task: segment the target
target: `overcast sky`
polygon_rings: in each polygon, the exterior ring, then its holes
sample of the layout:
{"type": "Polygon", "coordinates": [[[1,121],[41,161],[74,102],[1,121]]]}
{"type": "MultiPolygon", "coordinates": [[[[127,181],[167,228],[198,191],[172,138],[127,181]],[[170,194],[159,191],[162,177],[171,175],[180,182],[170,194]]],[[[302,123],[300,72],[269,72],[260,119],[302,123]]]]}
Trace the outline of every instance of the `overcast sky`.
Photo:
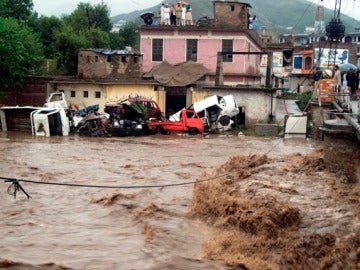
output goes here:
{"type": "MultiPolygon", "coordinates": [[[[102,0],[63,0],[59,1],[39,0],[33,0],[34,6],[34,10],[38,12],[41,15],[49,16],[54,15],[58,17],[64,14],[69,14],[76,9],[78,3],[82,2],[94,4],[100,4],[102,0]]],[[[141,10],[167,1],[165,0],[103,0],[103,3],[107,4],[111,10],[111,16],[113,16],[124,13],[128,13],[135,10],[141,10]]],[[[341,12],[357,19],[360,20],[360,0],[341,0],[341,12]]],[[[331,9],[335,9],[335,0],[323,0],[324,6],[331,9]]],[[[307,0],[318,4],[321,0],[307,0]]],[[[197,1],[195,0],[188,0],[191,4],[191,1],[197,1]]],[[[238,2],[242,2],[241,0],[238,2]]]]}
{"type": "MultiPolygon", "coordinates": [[[[59,1],[39,0],[33,0],[34,6],[34,10],[36,11],[41,15],[49,16],[54,15],[59,17],[64,14],[69,14],[76,9],[77,5],[82,2],[85,3],[90,3],[93,5],[97,4],[101,4],[102,0],[63,0],[59,1]]],[[[141,10],[158,4],[164,2],[161,0],[103,0],[103,3],[110,7],[111,13],[111,17],[119,14],[128,13],[135,10],[141,10]]]]}

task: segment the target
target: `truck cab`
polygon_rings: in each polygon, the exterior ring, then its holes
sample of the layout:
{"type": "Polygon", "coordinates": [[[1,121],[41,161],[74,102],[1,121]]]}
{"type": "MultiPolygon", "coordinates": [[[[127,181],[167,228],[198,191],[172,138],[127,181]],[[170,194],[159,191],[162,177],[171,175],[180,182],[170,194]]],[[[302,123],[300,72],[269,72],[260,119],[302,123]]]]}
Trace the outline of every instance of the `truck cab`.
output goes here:
{"type": "Polygon", "coordinates": [[[173,133],[188,133],[192,135],[196,135],[196,134],[204,132],[204,125],[202,120],[197,113],[193,110],[188,109],[184,109],[180,112],[178,121],[168,121],[170,120],[162,121],[147,121],[148,129],[150,134],[160,133],[164,134],[173,133]]]}

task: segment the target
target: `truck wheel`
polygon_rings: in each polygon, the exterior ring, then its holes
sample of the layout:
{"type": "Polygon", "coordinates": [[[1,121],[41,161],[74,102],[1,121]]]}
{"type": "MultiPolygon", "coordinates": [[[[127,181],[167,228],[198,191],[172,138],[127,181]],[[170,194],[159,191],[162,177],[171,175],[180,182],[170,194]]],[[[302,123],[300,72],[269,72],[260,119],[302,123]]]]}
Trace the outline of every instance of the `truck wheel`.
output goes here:
{"type": "Polygon", "coordinates": [[[230,118],[228,115],[223,115],[225,116],[221,116],[219,120],[219,121],[222,126],[226,126],[229,125],[231,119],[230,118]]]}
{"type": "Polygon", "coordinates": [[[192,135],[196,135],[200,132],[195,128],[190,128],[189,130],[189,134],[192,135]]]}
{"type": "Polygon", "coordinates": [[[159,126],[158,128],[157,126],[156,133],[159,134],[166,135],[167,133],[167,132],[163,127],[159,126]]]}

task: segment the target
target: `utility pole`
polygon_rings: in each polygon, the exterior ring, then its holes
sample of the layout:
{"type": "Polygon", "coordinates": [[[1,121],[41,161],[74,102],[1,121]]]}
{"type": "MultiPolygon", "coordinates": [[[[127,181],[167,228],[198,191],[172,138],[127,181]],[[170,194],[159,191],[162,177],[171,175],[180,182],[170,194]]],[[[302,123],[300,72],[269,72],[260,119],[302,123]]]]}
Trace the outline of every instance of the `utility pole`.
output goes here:
{"type": "Polygon", "coordinates": [[[334,59],[334,65],[336,59],[338,43],[340,42],[345,35],[345,27],[342,23],[340,19],[341,4],[341,0],[335,0],[335,5],[333,17],[326,27],[326,35],[330,44],[329,61],[328,61],[330,66],[330,55],[332,55],[334,59]],[[335,45],[334,49],[332,49],[332,44],[336,44],[335,45]]]}
{"type": "Polygon", "coordinates": [[[223,85],[223,54],[222,52],[218,52],[217,55],[217,62],[216,73],[215,82],[215,86],[219,86],[223,85]]]}

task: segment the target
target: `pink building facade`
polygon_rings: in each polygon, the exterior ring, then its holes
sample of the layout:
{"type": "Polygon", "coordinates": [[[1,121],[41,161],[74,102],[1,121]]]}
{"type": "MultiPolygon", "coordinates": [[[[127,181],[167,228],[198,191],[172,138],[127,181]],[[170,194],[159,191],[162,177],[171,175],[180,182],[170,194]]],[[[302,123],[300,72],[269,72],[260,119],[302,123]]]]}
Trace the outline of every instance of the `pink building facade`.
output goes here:
{"type": "MultiPolygon", "coordinates": [[[[148,72],[154,67],[165,61],[173,65],[183,63],[190,60],[201,64],[209,70],[205,80],[214,82],[217,68],[219,65],[218,52],[257,53],[262,52],[266,46],[255,30],[250,30],[248,18],[250,5],[245,3],[240,3],[236,1],[213,1],[214,7],[214,20],[210,20],[211,23],[206,25],[190,26],[151,26],[147,25],[140,28],[140,50],[143,55],[143,71],[148,72]]],[[[258,54],[228,54],[221,57],[221,62],[224,81],[225,84],[255,84],[260,81],[260,68],[261,56],[258,54]]]]}
{"type": "MultiPolygon", "coordinates": [[[[233,52],[261,52],[262,48],[258,39],[254,38],[254,34],[252,30],[240,30],[240,31],[221,29],[207,29],[190,27],[178,28],[156,27],[141,27],[140,49],[143,56],[143,68],[144,72],[148,72],[155,66],[165,61],[173,65],[185,62],[190,60],[201,64],[209,70],[208,76],[207,80],[214,81],[218,61],[217,54],[222,51],[233,52]]],[[[223,55],[222,60],[224,80],[225,84],[253,84],[259,79],[261,58],[259,55],[243,54],[223,55]]]]}

